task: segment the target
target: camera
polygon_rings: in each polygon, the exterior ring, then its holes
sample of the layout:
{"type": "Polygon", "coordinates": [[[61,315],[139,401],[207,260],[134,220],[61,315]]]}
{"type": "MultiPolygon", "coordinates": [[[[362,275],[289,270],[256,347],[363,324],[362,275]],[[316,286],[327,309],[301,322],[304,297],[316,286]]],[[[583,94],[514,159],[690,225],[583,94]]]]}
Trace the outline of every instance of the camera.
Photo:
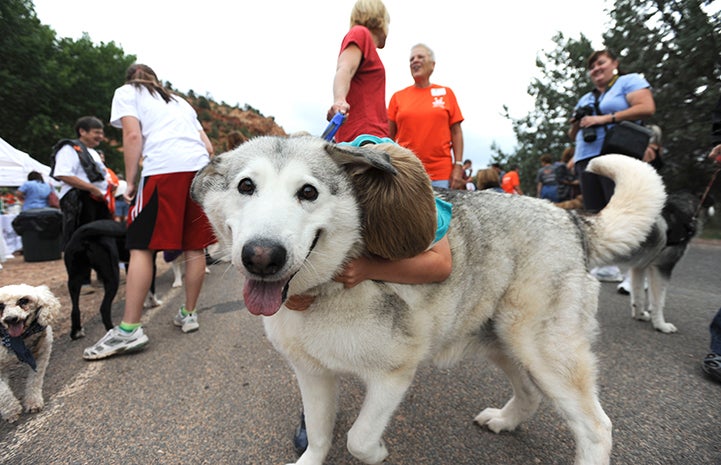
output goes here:
{"type": "MultiPolygon", "coordinates": [[[[588,105],[577,108],[575,113],[572,120],[579,122],[584,116],[590,116],[594,115],[594,109],[592,105],[588,105]]],[[[592,126],[582,128],[582,132],[583,140],[587,143],[594,142],[596,139],[596,129],[592,126]]]]}

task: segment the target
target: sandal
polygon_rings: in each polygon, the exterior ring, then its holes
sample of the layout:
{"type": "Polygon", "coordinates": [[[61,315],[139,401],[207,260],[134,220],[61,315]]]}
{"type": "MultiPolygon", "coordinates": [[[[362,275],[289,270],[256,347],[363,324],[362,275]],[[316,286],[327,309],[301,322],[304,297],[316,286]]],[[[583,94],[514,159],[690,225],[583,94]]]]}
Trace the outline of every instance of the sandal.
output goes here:
{"type": "Polygon", "coordinates": [[[709,353],[704,359],[702,363],[702,369],[709,377],[718,382],[721,382],[721,355],[713,353],[709,353]]]}

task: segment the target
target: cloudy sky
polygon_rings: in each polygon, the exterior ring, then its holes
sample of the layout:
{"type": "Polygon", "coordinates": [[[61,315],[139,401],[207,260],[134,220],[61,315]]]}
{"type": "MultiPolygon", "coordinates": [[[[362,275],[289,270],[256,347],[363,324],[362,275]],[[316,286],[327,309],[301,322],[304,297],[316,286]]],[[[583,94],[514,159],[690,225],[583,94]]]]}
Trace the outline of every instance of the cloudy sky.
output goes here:
{"type": "MultiPolygon", "coordinates": [[[[161,0],[124,0],[120,2],[92,2],[77,0],[34,0],[35,10],[41,22],[53,28],[60,37],[79,38],[85,31],[96,44],[114,41],[128,54],[153,67],[160,78],[182,91],[192,91],[232,105],[249,105],[275,120],[288,132],[305,131],[320,135],[326,124],[325,115],[332,102],[332,81],[341,39],[349,27],[349,15],[355,0],[269,0],[251,1],[207,0],[196,2],[161,0]]],[[[437,65],[431,81],[452,88],[464,113],[465,157],[474,160],[474,168],[485,167],[490,157],[490,145],[494,141],[507,151],[516,145],[510,122],[501,116],[505,104],[515,118],[525,115],[534,105],[526,90],[536,73],[535,62],[538,52],[554,49],[551,39],[558,30],[577,39],[581,32],[601,48],[601,34],[607,21],[605,0],[568,0],[476,2],[465,0],[384,0],[392,19],[386,47],[379,52],[387,73],[387,101],[394,92],[412,84],[408,63],[410,47],[421,41],[434,49],[437,65]]]]}

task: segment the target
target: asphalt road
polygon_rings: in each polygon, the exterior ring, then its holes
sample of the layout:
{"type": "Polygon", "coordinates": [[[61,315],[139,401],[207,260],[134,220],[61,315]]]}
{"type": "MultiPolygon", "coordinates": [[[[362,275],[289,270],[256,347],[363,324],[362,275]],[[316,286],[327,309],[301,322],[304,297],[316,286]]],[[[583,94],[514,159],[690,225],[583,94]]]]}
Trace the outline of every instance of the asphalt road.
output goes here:
{"type": "MultiPolygon", "coordinates": [[[[84,362],[81,351],[104,334],[98,317],[86,322],[87,338],[75,342],[65,336],[56,341],[45,385],[46,410],[36,414],[24,414],[17,425],[0,424],[0,464],[282,464],[296,460],[290,439],[300,410],[299,393],[291,370],[264,337],[261,320],[243,309],[240,275],[225,264],[212,265],[201,299],[200,331],[184,335],[170,322],[182,299],[182,291],[171,288],[172,271],[160,277],[158,285],[166,304],[145,314],[145,327],[151,343],[144,351],[97,362],[84,362]]],[[[613,463],[638,465],[663,464],[721,464],[721,386],[705,379],[699,365],[709,346],[708,323],[721,303],[721,246],[695,243],[676,271],[668,294],[666,316],[680,331],[670,336],[654,331],[650,324],[631,320],[628,297],[616,294],[615,284],[602,285],[599,314],[601,331],[596,348],[599,357],[601,402],[614,425],[613,463]]],[[[473,424],[472,419],[483,407],[504,405],[512,393],[500,371],[481,360],[469,360],[452,369],[422,368],[384,436],[390,451],[386,464],[571,464],[575,444],[564,422],[548,402],[544,402],[536,416],[513,432],[496,435],[473,424]]],[[[335,441],[326,463],[338,465],[359,463],[345,450],[345,435],[359,409],[364,390],[354,379],[343,379],[335,441]]],[[[120,319],[122,302],[114,306],[115,321],[120,319]]],[[[12,384],[17,390],[19,382],[14,371],[12,384]]]]}

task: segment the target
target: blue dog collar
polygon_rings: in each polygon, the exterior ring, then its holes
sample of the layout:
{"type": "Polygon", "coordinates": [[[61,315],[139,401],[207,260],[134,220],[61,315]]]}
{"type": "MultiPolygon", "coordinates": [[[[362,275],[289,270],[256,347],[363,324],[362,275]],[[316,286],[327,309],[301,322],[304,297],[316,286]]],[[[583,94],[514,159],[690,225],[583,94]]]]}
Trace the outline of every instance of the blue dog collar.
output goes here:
{"type": "Polygon", "coordinates": [[[356,137],[353,141],[349,142],[341,142],[336,145],[348,145],[356,147],[361,147],[365,145],[370,144],[390,143],[395,144],[395,141],[387,137],[383,137],[383,138],[367,134],[363,134],[356,137]]]}

